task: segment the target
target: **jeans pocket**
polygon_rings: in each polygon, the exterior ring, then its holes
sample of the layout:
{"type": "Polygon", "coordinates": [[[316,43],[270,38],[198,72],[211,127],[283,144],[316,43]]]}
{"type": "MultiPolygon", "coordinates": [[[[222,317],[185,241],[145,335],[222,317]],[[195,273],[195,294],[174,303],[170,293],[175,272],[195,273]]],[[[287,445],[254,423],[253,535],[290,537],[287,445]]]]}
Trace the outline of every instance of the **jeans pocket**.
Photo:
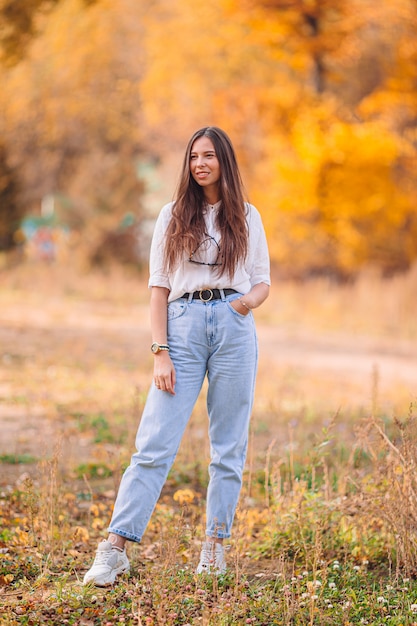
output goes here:
{"type": "Polygon", "coordinates": [[[248,318],[251,316],[251,312],[246,313],[248,314],[243,314],[234,309],[231,305],[231,303],[235,300],[231,300],[227,302],[228,309],[230,310],[232,314],[238,318],[239,318],[243,319],[248,318]]]}
{"type": "Polygon", "coordinates": [[[183,315],[187,309],[188,305],[188,302],[184,300],[174,300],[168,304],[168,321],[171,321],[177,319],[183,315]]]}

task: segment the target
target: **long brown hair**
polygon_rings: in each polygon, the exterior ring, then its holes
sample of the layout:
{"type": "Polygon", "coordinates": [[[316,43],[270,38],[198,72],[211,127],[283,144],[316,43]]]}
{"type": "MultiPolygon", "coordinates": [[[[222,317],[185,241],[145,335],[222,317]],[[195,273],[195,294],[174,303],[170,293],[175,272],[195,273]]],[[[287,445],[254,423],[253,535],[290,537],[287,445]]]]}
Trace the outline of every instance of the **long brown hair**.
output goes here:
{"type": "Polygon", "coordinates": [[[194,142],[201,137],[206,136],[212,141],[220,167],[219,189],[221,205],[217,213],[217,227],[220,233],[221,264],[214,269],[218,275],[226,274],[232,279],[238,263],[246,257],[248,246],[248,237],[243,187],[242,181],[232,143],[224,131],[216,127],[204,127],[193,134],[187,146],[173,206],[172,217],[166,232],[165,261],[168,269],[174,269],[185,254],[190,255],[198,246],[205,237],[205,229],[204,210],[207,205],[203,189],[193,178],[190,171],[190,156],[194,142]]]}

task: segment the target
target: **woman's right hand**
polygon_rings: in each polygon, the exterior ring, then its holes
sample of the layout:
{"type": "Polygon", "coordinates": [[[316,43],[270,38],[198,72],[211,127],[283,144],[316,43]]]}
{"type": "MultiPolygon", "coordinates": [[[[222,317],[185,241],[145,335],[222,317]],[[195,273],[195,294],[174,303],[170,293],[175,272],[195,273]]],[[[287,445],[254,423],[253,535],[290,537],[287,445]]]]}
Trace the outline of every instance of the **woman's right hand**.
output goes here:
{"type": "Polygon", "coordinates": [[[175,396],[176,372],[168,351],[161,351],[154,355],[154,375],[153,375],[155,386],[162,391],[167,392],[175,396]]]}

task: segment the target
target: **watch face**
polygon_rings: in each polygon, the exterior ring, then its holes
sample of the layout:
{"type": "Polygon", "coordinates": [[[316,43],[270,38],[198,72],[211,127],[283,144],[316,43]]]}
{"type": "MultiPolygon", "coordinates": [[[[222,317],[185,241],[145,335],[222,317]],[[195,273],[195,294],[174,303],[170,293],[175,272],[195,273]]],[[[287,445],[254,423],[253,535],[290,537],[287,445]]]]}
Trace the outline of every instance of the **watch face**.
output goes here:
{"type": "Polygon", "coordinates": [[[159,348],[160,349],[158,344],[157,343],[153,343],[151,347],[151,349],[152,353],[157,354],[155,353],[159,352],[159,348]]]}

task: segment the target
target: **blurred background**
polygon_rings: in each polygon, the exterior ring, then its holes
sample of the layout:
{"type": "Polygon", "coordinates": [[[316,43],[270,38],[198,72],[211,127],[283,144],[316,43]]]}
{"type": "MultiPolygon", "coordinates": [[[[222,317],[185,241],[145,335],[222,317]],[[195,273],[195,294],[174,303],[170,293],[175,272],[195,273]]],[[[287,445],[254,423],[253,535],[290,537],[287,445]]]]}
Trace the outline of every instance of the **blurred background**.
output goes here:
{"type": "Polygon", "coordinates": [[[417,259],[417,5],[415,0],[257,0],[61,0],[0,0],[0,268],[28,259],[60,263],[76,258],[91,267],[115,261],[136,266],[145,265],[154,219],[161,206],[172,198],[185,144],[193,131],[204,125],[218,125],[226,130],[235,144],[250,201],[258,207],[264,220],[276,275],[296,280],[324,275],[339,282],[353,279],[366,267],[387,278],[410,269],[417,259]]]}

